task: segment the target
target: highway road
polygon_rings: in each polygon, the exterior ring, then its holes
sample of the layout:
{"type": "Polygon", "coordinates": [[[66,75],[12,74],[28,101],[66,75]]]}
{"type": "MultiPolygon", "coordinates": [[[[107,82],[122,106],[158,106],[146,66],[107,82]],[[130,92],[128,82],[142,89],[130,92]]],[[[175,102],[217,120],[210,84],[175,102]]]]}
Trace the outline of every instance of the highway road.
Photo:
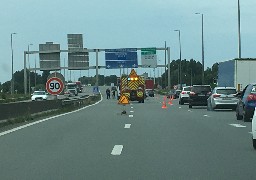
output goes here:
{"type": "Polygon", "coordinates": [[[229,110],[207,111],[205,107],[196,107],[190,110],[187,105],[178,105],[177,99],[173,101],[173,106],[167,103],[167,109],[162,109],[163,96],[157,96],[146,100],[144,104],[135,102],[125,106],[119,105],[115,99],[107,100],[103,92],[103,99],[99,103],[75,112],[52,118],[46,119],[39,123],[6,134],[0,133],[0,179],[29,179],[38,180],[52,179],[56,180],[60,179],[125,180],[155,180],[186,179],[192,180],[227,179],[256,179],[256,152],[252,146],[251,123],[235,120],[235,112],[229,110]],[[124,108],[128,114],[120,115],[124,108]]]}

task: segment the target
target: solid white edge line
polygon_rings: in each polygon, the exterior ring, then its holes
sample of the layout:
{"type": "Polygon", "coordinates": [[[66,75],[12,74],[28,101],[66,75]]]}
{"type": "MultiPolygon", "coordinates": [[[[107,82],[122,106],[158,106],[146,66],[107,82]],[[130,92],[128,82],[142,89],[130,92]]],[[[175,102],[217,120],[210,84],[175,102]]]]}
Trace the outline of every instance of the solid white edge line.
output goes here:
{"type": "Polygon", "coordinates": [[[10,130],[5,131],[0,133],[0,137],[13,132],[23,129],[27,127],[29,127],[33,125],[47,121],[55,118],[63,116],[77,112],[85,109],[92,106],[99,104],[103,99],[102,94],[101,95],[101,100],[97,102],[94,104],[86,106],[80,109],[79,109],[73,111],[58,115],[44,119],[34,122],[24,125],[18,127],[10,130]]]}
{"type": "Polygon", "coordinates": [[[245,128],[246,126],[239,124],[228,124],[234,127],[241,128],[245,128]]]}
{"type": "Polygon", "coordinates": [[[131,126],[131,124],[125,124],[125,127],[123,128],[129,129],[131,126]]]}
{"type": "Polygon", "coordinates": [[[123,147],[123,145],[115,145],[111,153],[113,155],[121,155],[123,147]]]}

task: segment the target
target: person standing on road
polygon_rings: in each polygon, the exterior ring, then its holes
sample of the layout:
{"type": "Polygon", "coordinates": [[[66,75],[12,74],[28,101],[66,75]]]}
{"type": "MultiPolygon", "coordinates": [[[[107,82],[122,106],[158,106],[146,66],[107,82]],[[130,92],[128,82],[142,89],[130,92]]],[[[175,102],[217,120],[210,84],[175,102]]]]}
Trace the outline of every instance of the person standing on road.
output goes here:
{"type": "Polygon", "coordinates": [[[115,90],[113,90],[112,93],[112,98],[115,99],[115,90]]]}
{"type": "Polygon", "coordinates": [[[110,99],[110,89],[108,87],[106,91],[107,99],[110,99]]]}

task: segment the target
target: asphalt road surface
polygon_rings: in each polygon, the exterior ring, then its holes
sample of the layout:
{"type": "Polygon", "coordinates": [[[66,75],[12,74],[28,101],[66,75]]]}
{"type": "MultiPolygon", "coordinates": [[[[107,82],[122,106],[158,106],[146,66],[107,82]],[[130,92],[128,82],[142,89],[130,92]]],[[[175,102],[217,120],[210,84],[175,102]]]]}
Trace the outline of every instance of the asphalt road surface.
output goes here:
{"type": "Polygon", "coordinates": [[[163,110],[162,105],[164,98],[160,96],[146,99],[144,104],[135,102],[125,106],[119,105],[115,99],[107,100],[103,89],[103,100],[97,104],[78,111],[60,116],[5,134],[0,133],[0,179],[43,179],[62,179],[129,180],[159,180],[182,179],[196,180],[223,179],[256,179],[256,152],[252,146],[251,124],[236,120],[234,111],[229,110],[207,111],[205,107],[196,107],[190,110],[187,105],[178,105],[177,100],[172,101],[173,105],[169,105],[166,99],[167,108],[163,110]],[[120,114],[125,110],[127,114],[120,114]]]}

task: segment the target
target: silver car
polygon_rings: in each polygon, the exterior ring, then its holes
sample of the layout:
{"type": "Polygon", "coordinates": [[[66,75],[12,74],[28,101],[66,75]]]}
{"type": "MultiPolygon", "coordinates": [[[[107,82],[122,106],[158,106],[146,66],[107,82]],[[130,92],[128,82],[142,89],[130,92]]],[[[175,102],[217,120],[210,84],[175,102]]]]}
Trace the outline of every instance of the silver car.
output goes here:
{"type": "Polygon", "coordinates": [[[238,99],[236,96],[237,91],[236,90],[234,87],[217,87],[215,88],[214,88],[210,96],[207,100],[207,110],[222,109],[229,109],[236,110],[236,106],[237,106],[238,99]]]}
{"type": "Polygon", "coordinates": [[[44,91],[34,91],[34,93],[32,95],[31,99],[32,101],[43,100],[47,100],[48,96],[48,95],[49,94],[44,91]]]}
{"type": "Polygon", "coordinates": [[[181,93],[179,95],[179,104],[183,105],[184,103],[188,103],[189,101],[189,94],[191,90],[191,86],[185,86],[187,87],[183,87],[181,93]]]}

